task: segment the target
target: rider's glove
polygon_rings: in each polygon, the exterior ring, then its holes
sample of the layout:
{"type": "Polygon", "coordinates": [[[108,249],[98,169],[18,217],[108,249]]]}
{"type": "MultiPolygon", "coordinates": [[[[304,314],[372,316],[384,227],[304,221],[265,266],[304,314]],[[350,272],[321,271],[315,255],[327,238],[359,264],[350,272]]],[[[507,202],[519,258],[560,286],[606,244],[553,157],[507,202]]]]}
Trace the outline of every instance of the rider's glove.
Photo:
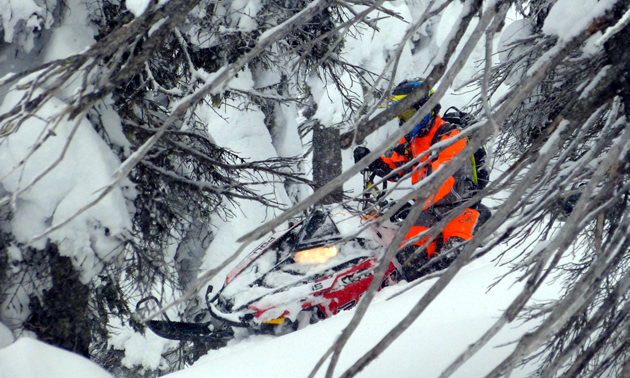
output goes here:
{"type": "Polygon", "coordinates": [[[384,177],[389,174],[392,170],[380,157],[373,162],[369,165],[369,170],[373,172],[378,176],[380,177],[384,177]]]}
{"type": "Polygon", "coordinates": [[[410,155],[410,148],[409,143],[405,143],[407,142],[399,144],[397,146],[393,148],[393,151],[397,153],[398,155],[402,156],[406,156],[410,155]]]}
{"type": "MultiPolygon", "coordinates": [[[[378,158],[368,166],[368,170],[375,173],[378,177],[384,177],[393,170],[380,158],[378,158]]],[[[357,146],[353,152],[355,164],[366,156],[371,152],[368,148],[361,146],[357,146]]]]}
{"type": "Polygon", "coordinates": [[[394,223],[403,221],[409,214],[412,206],[412,202],[406,202],[391,218],[390,216],[390,221],[394,223]]]}
{"type": "Polygon", "coordinates": [[[371,152],[367,147],[359,146],[355,148],[355,150],[353,152],[354,159],[355,163],[356,163],[366,156],[371,152]]]}

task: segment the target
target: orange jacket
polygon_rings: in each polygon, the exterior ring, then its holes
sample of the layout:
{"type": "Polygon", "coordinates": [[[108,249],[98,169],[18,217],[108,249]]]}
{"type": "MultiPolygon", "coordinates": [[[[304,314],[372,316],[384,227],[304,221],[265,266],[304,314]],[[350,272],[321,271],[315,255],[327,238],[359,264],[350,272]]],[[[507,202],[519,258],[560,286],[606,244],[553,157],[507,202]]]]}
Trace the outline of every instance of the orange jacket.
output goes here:
{"type": "MultiPolygon", "coordinates": [[[[413,158],[417,157],[428,150],[432,145],[455,136],[459,134],[457,127],[442,120],[438,114],[431,128],[428,132],[416,136],[412,139],[409,148],[410,150],[408,155],[402,155],[394,152],[391,157],[382,156],[381,159],[394,170],[410,160],[409,155],[413,158]]],[[[423,167],[415,171],[412,177],[412,184],[416,184],[421,179],[427,176],[437,169],[443,164],[449,161],[466,147],[467,142],[464,138],[442,150],[437,157],[431,160],[423,167]]],[[[429,199],[425,205],[425,210],[433,205],[451,204],[456,201],[461,200],[462,193],[457,193],[455,190],[458,175],[448,177],[446,181],[438,190],[436,194],[429,199]]],[[[426,162],[429,158],[431,154],[427,154],[418,161],[421,163],[426,162]]],[[[406,139],[402,138],[399,144],[406,143],[406,139]]]]}

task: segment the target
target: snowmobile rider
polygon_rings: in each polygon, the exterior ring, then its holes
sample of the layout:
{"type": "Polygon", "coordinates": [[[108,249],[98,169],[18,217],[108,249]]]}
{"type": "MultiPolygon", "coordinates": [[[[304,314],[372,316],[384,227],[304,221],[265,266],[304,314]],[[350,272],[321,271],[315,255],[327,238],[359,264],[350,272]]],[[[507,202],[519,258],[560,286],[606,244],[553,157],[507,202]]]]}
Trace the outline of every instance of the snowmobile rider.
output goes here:
{"type": "MultiPolygon", "coordinates": [[[[446,226],[437,238],[422,250],[417,249],[428,240],[429,236],[401,249],[396,257],[408,282],[434,271],[446,268],[454,259],[458,253],[456,249],[432,264],[427,264],[428,260],[435,256],[445,253],[461,243],[472,238],[476,228],[490,215],[488,209],[479,204],[466,209],[446,226]]],[[[396,147],[370,165],[369,170],[382,177],[424,153],[434,144],[457,136],[460,132],[457,124],[447,122],[439,116],[440,104],[424,117],[400,142],[396,147]]],[[[406,241],[429,229],[441,220],[443,216],[474,195],[480,188],[475,170],[474,161],[469,161],[450,177],[449,177],[425,205],[424,209],[406,236],[406,241]]],[[[435,171],[442,165],[448,162],[466,147],[467,139],[463,138],[455,143],[440,151],[438,155],[427,154],[419,160],[419,166],[412,175],[411,180],[415,184],[435,171]]],[[[419,80],[401,82],[393,91],[387,106],[397,103],[423,83],[419,80]]],[[[433,93],[432,88],[426,96],[398,116],[400,127],[414,115],[416,111],[422,107],[433,93]]],[[[358,160],[370,151],[364,147],[357,147],[354,160],[358,160]]],[[[394,216],[402,220],[409,212],[410,205],[406,205],[394,216]]],[[[401,176],[392,178],[398,180],[401,176]]]]}

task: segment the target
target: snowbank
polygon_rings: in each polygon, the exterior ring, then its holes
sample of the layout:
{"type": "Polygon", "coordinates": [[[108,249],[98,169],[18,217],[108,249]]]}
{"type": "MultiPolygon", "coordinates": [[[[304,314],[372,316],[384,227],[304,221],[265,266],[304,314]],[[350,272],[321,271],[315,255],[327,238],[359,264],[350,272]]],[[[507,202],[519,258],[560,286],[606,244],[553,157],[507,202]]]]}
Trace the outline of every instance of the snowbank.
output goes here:
{"type": "Polygon", "coordinates": [[[22,338],[14,343],[0,350],[0,378],[83,378],[87,377],[94,378],[109,378],[113,376],[94,363],[85,358],[75,354],[29,338],[22,338]]]}
{"type": "MultiPolygon", "coordinates": [[[[521,284],[512,285],[512,280],[503,281],[491,290],[487,289],[504,270],[494,265],[490,256],[484,256],[464,268],[454,280],[424,313],[377,359],[358,375],[362,377],[435,377],[494,323],[501,312],[520,291],[521,284]]],[[[233,377],[305,377],[355,314],[352,310],[281,337],[257,336],[230,343],[226,348],[210,352],[188,369],[169,375],[170,378],[233,377]]],[[[377,297],[363,321],[344,349],[335,376],[339,375],[372,347],[398,323],[437,280],[433,279],[413,287],[408,283],[384,289],[377,297]]],[[[507,344],[516,340],[534,324],[506,326],[479,354],[455,373],[454,377],[482,377],[513,350],[513,345],[507,344]]],[[[528,370],[514,371],[513,377],[526,377],[528,370]]],[[[324,377],[325,370],[318,373],[317,377],[324,377]]]]}

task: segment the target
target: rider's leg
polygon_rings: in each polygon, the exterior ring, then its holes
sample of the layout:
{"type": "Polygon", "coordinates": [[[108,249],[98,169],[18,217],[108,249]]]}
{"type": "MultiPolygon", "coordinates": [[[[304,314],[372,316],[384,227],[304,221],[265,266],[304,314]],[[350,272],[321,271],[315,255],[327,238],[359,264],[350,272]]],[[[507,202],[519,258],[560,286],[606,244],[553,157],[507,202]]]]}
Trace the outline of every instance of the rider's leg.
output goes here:
{"type": "MultiPolygon", "coordinates": [[[[463,213],[447,224],[439,236],[425,247],[421,247],[429,238],[428,236],[413,245],[404,247],[397,255],[398,260],[402,266],[403,275],[406,280],[410,281],[435,271],[447,268],[458,255],[461,251],[461,247],[457,248],[464,242],[472,238],[475,227],[478,223],[480,218],[480,214],[477,210],[471,209],[466,209],[463,213]],[[441,256],[434,261],[428,261],[435,256],[441,256]]],[[[405,241],[417,236],[422,232],[427,230],[432,226],[427,222],[429,218],[425,215],[419,219],[406,236],[405,241]],[[424,225],[417,225],[420,223],[424,225]]]]}
{"type": "MultiPolygon", "coordinates": [[[[428,273],[421,269],[428,262],[430,258],[436,254],[442,243],[441,235],[426,246],[424,245],[429,239],[429,235],[414,244],[403,247],[397,254],[396,257],[402,268],[402,272],[405,280],[409,282],[418,278],[428,273]]],[[[405,241],[409,240],[417,236],[421,233],[429,229],[428,227],[418,226],[413,226],[407,235],[405,241]]]]}
{"type": "Polygon", "coordinates": [[[452,263],[462,250],[462,244],[473,237],[476,227],[480,220],[481,216],[479,211],[470,208],[465,210],[462,214],[447,224],[443,231],[444,242],[442,248],[438,253],[441,257],[438,264],[440,269],[445,269],[452,263]]]}

